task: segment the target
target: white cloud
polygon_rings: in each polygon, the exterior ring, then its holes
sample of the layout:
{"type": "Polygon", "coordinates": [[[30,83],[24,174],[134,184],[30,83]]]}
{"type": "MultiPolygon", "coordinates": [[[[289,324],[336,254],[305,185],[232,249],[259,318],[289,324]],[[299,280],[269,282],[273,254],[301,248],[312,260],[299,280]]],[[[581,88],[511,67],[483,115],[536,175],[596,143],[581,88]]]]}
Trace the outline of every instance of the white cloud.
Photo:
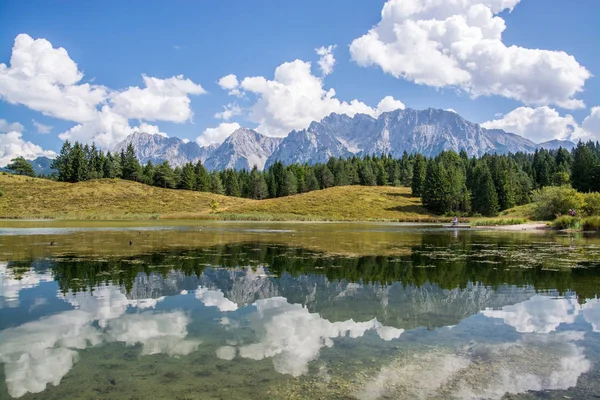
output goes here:
{"type": "Polygon", "coordinates": [[[513,305],[506,306],[499,310],[486,309],[481,313],[488,317],[502,319],[504,323],[515,328],[516,331],[522,333],[548,333],[553,332],[562,324],[572,324],[579,314],[579,306],[577,300],[565,298],[557,299],[547,296],[542,296],[536,295],[529,300],[513,305]]]}
{"type": "Polygon", "coordinates": [[[22,104],[45,115],[76,122],[83,122],[94,118],[96,111],[96,106],[106,100],[108,90],[104,87],[80,82],[83,77],[76,64],[69,56],[66,50],[62,48],[53,48],[51,43],[43,38],[35,40],[26,34],[19,34],[15,40],[10,61],[10,67],[4,64],[0,64],[0,97],[12,104],[22,104]]]}
{"type": "Polygon", "coordinates": [[[403,104],[389,96],[380,102],[379,109],[375,109],[357,100],[353,100],[349,102],[341,101],[335,97],[335,89],[326,90],[323,86],[323,80],[311,73],[311,63],[300,60],[296,60],[281,65],[276,68],[273,81],[261,76],[247,77],[242,80],[240,86],[244,91],[253,93],[258,97],[251,109],[250,120],[258,125],[257,131],[270,136],[286,136],[290,131],[307,128],[311,122],[320,120],[332,113],[338,113],[353,116],[357,113],[362,113],[377,117],[382,111],[394,106],[402,108],[403,104]]]}
{"type": "Polygon", "coordinates": [[[336,45],[331,45],[327,47],[323,46],[315,50],[320,57],[318,64],[322,72],[323,76],[329,75],[333,72],[333,68],[335,63],[335,59],[333,55],[333,51],[336,47],[336,45]]]}
{"type": "Polygon", "coordinates": [[[52,126],[43,124],[38,122],[34,119],[32,119],[32,123],[36,129],[38,133],[43,134],[47,134],[51,132],[52,128],[52,126]]]}
{"type": "Polygon", "coordinates": [[[364,35],[354,40],[350,46],[351,58],[361,66],[379,66],[385,73],[420,84],[436,87],[459,87],[474,96],[498,95],[535,105],[546,105],[553,104],[566,108],[584,108],[583,102],[575,98],[591,75],[589,71],[578,63],[574,57],[563,52],[507,46],[502,41],[502,34],[506,27],[505,21],[497,14],[504,10],[512,10],[521,0],[388,0],[382,10],[381,21],[364,35]]]}
{"type": "Polygon", "coordinates": [[[377,106],[377,113],[380,114],[384,112],[388,112],[393,111],[399,109],[404,109],[406,108],[404,104],[404,103],[399,100],[395,100],[392,96],[387,96],[379,102],[377,106]]]}
{"type": "Polygon", "coordinates": [[[24,130],[24,126],[18,122],[10,123],[6,120],[4,119],[0,119],[0,133],[13,132],[11,131],[21,132],[24,130]]]}
{"type": "Polygon", "coordinates": [[[145,88],[131,87],[124,91],[113,95],[110,100],[114,112],[126,118],[153,121],[166,121],[182,123],[191,119],[193,115],[190,106],[189,95],[199,95],[207,92],[201,86],[180,75],[165,79],[154,78],[143,75],[145,88]]]}
{"type": "Polygon", "coordinates": [[[474,341],[469,345],[456,348],[447,348],[443,344],[429,347],[419,346],[417,351],[404,352],[367,381],[355,395],[357,399],[366,400],[385,398],[399,398],[422,399],[428,398],[485,399],[499,399],[511,394],[526,393],[530,391],[563,390],[576,386],[580,376],[590,370],[592,363],[586,357],[585,348],[575,343],[584,337],[583,332],[565,332],[554,335],[524,335],[516,341],[492,344],[474,341]]]}
{"type": "Polygon", "coordinates": [[[215,128],[208,128],[204,131],[202,135],[196,138],[196,142],[201,146],[207,146],[213,143],[221,143],[235,131],[241,127],[239,124],[234,122],[235,123],[222,123],[215,128]]]}
{"type": "Polygon", "coordinates": [[[210,307],[217,307],[221,311],[235,311],[238,307],[236,303],[234,303],[225,297],[222,291],[217,289],[213,290],[207,289],[199,286],[195,293],[195,297],[202,302],[205,306],[210,307]]]}
{"type": "Polygon", "coordinates": [[[583,129],[590,133],[592,137],[596,140],[600,140],[600,106],[592,107],[590,116],[585,118],[582,124],[583,129]]]}
{"type": "Polygon", "coordinates": [[[19,294],[21,290],[33,288],[44,282],[50,282],[54,280],[53,276],[49,270],[44,272],[37,272],[32,268],[27,271],[18,273],[18,277],[15,273],[15,270],[9,269],[7,263],[0,263],[0,297],[7,303],[9,307],[16,307],[19,303],[19,294]]]}
{"type": "Polygon", "coordinates": [[[235,89],[238,85],[239,83],[236,76],[237,75],[231,74],[228,75],[223,77],[219,79],[218,83],[223,89],[230,90],[235,89]]]}
{"type": "MultiPolygon", "coordinates": [[[[494,120],[488,121],[481,124],[484,128],[493,129],[502,129],[508,132],[519,134],[537,143],[541,143],[547,141],[555,139],[576,141],[580,139],[584,140],[594,137],[594,132],[590,129],[589,122],[586,126],[581,127],[570,113],[563,116],[555,109],[544,106],[538,108],[520,107],[494,120]]],[[[591,115],[585,121],[594,121],[594,108],[591,115]]],[[[600,137],[600,130],[596,133],[595,137],[600,137]]],[[[597,116],[600,117],[600,112],[596,112],[597,116]]]]}
{"type": "Polygon", "coordinates": [[[254,320],[258,325],[256,331],[263,332],[257,343],[240,346],[238,349],[240,357],[258,360],[265,358],[273,358],[274,367],[277,372],[297,377],[308,372],[308,364],[317,358],[321,349],[325,347],[332,347],[334,338],[347,336],[351,338],[362,337],[369,330],[375,331],[384,340],[388,341],[400,337],[404,330],[391,327],[385,327],[375,319],[364,322],[355,322],[351,320],[336,322],[331,322],[322,318],[316,313],[309,313],[308,309],[299,304],[290,304],[284,297],[275,297],[256,301],[257,314],[254,320]]]}
{"type": "Polygon", "coordinates": [[[36,145],[31,142],[23,140],[20,132],[13,131],[5,134],[0,134],[0,167],[5,167],[13,159],[20,156],[24,157],[25,159],[32,160],[41,156],[52,158],[56,157],[56,153],[48,150],[43,150],[40,146],[36,145]]]}
{"type": "Polygon", "coordinates": [[[162,79],[143,75],[144,88],[133,86],[121,91],[87,83],[82,83],[83,75],[79,70],[77,65],[63,48],[54,48],[50,42],[45,39],[34,39],[24,33],[16,37],[9,66],[0,63],[0,98],[14,104],[22,104],[45,115],[77,123],[77,125],[59,135],[62,140],[71,139],[89,143],[93,141],[105,148],[110,148],[130,134],[145,127],[160,134],[158,127],[146,124],[142,121],[167,121],[181,123],[191,120],[193,116],[190,105],[190,96],[206,93],[202,86],[180,75],[162,79]],[[141,125],[133,128],[129,123],[129,119],[138,119],[141,125]]]}
{"type": "Polygon", "coordinates": [[[239,82],[236,75],[230,74],[219,79],[218,84],[221,88],[229,91],[228,94],[234,96],[239,97],[243,97],[243,92],[239,88],[239,82]]]}
{"type": "Polygon", "coordinates": [[[223,111],[215,114],[214,117],[218,119],[222,119],[226,121],[227,121],[234,117],[242,114],[242,110],[238,105],[233,103],[229,103],[228,105],[223,107],[224,109],[223,111]]]}

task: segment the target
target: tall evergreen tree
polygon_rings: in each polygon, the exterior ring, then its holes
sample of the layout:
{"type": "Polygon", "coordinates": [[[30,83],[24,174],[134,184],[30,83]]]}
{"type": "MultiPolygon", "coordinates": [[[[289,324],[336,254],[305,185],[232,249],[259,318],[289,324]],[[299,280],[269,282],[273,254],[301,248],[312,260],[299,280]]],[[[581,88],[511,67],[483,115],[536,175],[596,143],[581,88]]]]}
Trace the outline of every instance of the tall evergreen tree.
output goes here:
{"type": "Polygon", "coordinates": [[[224,194],[224,190],[222,181],[219,175],[216,171],[214,171],[210,173],[210,192],[217,194],[224,194]]]}
{"type": "Polygon", "coordinates": [[[597,159],[594,153],[589,147],[580,141],[573,152],[573,160],[571,178],[572,187],[581,192],[589,192],[593,190],[594,186],[594,175],[597,162],[597,159]]]}
{"type": "Polygon", "coordinates": [[[141,181],[141,167],[135,155],[135,151],[132,143],[129,143],[126,148],[126,151],[122,155],[122,178],[126,180],[137,181],[141,181]]]}
{"type": "Polygon", "coordinates": [[[166,188],[176,188],[176,182],[175,175],[173,170],[170,166],[168,161],[165,160],[162,164],[158,165],[155,169],[154,176],[154,185],[159,187],[166,188]]]}
{"type": "Polygon", "coordinates": [[[180,180],[178,188],[183,189],[190,190],[194,190],[196,183],[196,177],[193,164],[191,162],[187,162],[182,169],[181,180],[180,180]]]}
{"type": "Polygon", "coordinates": [[[55,160],[51,163],[51,168],[58,171],[58,181],[68,182],[72,175],[72,166],[71,153],[72,147],[70,141],[66,140],[63,145],[59,154],[55,160]]]}
{"type": "Polygon", "coordinates": [[[194,173],[195,171],[196,180],[195,189],[202,192],[206,192],[210,191],[210,178],[208,172],[199,159],[197,163],[196,162],[194,173]]]}
{"type": "Polygon", "coordinates": [[[417,197],[421,197],[423,193],[423,189],[425,182],[426,178],[427,162],[425,157],[419,154],[417,154],[414,159],[412,179],[411,186],[412,194],[417,197]]]}
{"type": "Polygon", "coordinates": [[[472,208],[473,212],[486,216],[493,216],[497,215],[499,207],[498,204],[498,199],[495,187],[489,168],[485,162],[479,162],[475,168],[474,173],[474,179],[475,183],[472,194],[472,208]]]}
{"type": "Polygon", "coordinates": [[[268,187],[265,178],[263,174],[259,172],[256,166],[254,166],[251,172],[250,177],[250,192],[251,198],[256,200],[260,200],[264,199],[268,197],[268,187]]]}
{"type": "Polygon", "coordinates": [[[297,193],[297,179],[295,174],[291,170],[287,170],[286,172],[284,184],[282,188],[281,196],[287,196],[292,195],[297,193]]]}

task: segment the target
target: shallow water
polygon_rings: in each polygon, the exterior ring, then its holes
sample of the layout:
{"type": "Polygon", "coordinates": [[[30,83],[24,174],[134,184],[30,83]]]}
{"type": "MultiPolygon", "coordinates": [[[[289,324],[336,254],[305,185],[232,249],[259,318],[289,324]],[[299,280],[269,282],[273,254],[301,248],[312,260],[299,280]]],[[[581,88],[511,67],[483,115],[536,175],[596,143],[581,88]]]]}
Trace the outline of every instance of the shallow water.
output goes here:
{"type": "Polygon", "coordinates": [[[596,237],[498,232],[452,231],[438,227],[376,224],[197,223],[191,224],[37,224],[33,222],[22,225],[6,224],[0,230],[0,392],[0,398],[47,399],[353,399],[518,399],[584,399],[600,397],[600,239],[596,237]]]}

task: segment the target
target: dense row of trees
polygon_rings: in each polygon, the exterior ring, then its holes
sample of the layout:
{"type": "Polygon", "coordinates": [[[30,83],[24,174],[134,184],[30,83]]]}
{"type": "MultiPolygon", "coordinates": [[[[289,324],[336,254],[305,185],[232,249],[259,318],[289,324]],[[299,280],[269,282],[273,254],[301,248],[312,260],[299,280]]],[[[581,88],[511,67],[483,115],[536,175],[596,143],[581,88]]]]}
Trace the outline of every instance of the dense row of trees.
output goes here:
{"type": "MultiPolygon", "coordinates": [[[[156,165],[149,161],[145,166],[140,164],[131,145],[119,153],[104,152],[95,147],[66,141],[52,166],[58,172],[52,178],[67,182],[76,182],[100,178],[120,178],[165,188],[193,190],[257,199],[281,197],[336,186],[352,185],[379,186],[411,186],[413,195],[421,197],[425,206],[432,211],[441,214],[471,214],[494,215],[502,210],[530,202],[532,190],[548,186],[570,185],[581,192],[600,191],[600,145],[596,142],[580,143],[571,152],[561,149],[549,151],[542,149],[532,154],[486,155],[480,158],[469,158],[464,150],[459,154],[452,151],[444,152],[432,158],[404,153],[399,159],[387,155],[329,159],[327,163],[313,165],[303,164],[284,165],[277,161],[267,171],[241,170],[207,171],[200,161],[172,168],[167,161],[156,165]]],[[[13,160],[13,168],[31,174],[21,160],[13,160]]]]}
{"type": "Polygon", "coordinates": [[[266,171],[259,171],[255,167],[251,171],[227,169],[223,171],[207,171],[199,160],[196,164],[188,163],[181,167],[172,168],[167,161],[157,165],[150,162],[143,166],[139,162],[131,145],[119,154],[105,153],[95,147],[76,143],[72,145],[67,141],[63,146],[59,155],[53,163],[53,168],[57,171],[56,180],[68,182],[76,182],[100,178],[121,178],[161,187],[211,192],[219,194],[257,199],[280,197],[336,186],[353,185],[402,185],[409,186],[412,179],[412,165],[414,157],[407,154],[400,159],[394,159],[390,156],[339,159],[331,158],[327,164],[307,165],[296,164],[285,166],[280,162],[276,162],[266,171]]]}
{"type": "Polygon", "coordinates": [[[413,170],[412,190],[415,195],[422,197],[423,203],[428,209],[441,214],[479,214],[489,216],[496,215],[499,211],[530,202],[532,190],[548,186],[571,185],[580,192],[600,191],[600,146],[597,142],[580,143],[570,152],[562,148],[551,151],[541,149],[532,154],[486,155],[480,158],[469,158],[466,153],[444,152],[434,158],[428,159],[416,155],[413,170]]]}

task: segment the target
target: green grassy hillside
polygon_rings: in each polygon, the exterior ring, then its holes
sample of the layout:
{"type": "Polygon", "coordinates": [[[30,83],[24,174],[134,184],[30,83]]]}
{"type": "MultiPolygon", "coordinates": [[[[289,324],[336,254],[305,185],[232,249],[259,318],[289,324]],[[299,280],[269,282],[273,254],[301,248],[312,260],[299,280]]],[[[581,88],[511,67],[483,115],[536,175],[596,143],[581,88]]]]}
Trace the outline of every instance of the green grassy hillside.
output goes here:
{"type": "Polygon", "coordinates": [[[0,198],[0,218],[114,219],[145,219],[149,218],[182,219],[236,219],[279,220],[319,220],[342,221],[365,220],[425,221],[441,219],[427,212],[421,205],[420,199],[411,196],[409,188],[345,186],[281,198],[258,201],[199,192],[163,189],[128,181],[105,179],[82,182],[73,184],[0,173],[0,190],[4,193],[0,198]],[[219,205],[214,209],[210,204],[215,202],[219,205]]]}

